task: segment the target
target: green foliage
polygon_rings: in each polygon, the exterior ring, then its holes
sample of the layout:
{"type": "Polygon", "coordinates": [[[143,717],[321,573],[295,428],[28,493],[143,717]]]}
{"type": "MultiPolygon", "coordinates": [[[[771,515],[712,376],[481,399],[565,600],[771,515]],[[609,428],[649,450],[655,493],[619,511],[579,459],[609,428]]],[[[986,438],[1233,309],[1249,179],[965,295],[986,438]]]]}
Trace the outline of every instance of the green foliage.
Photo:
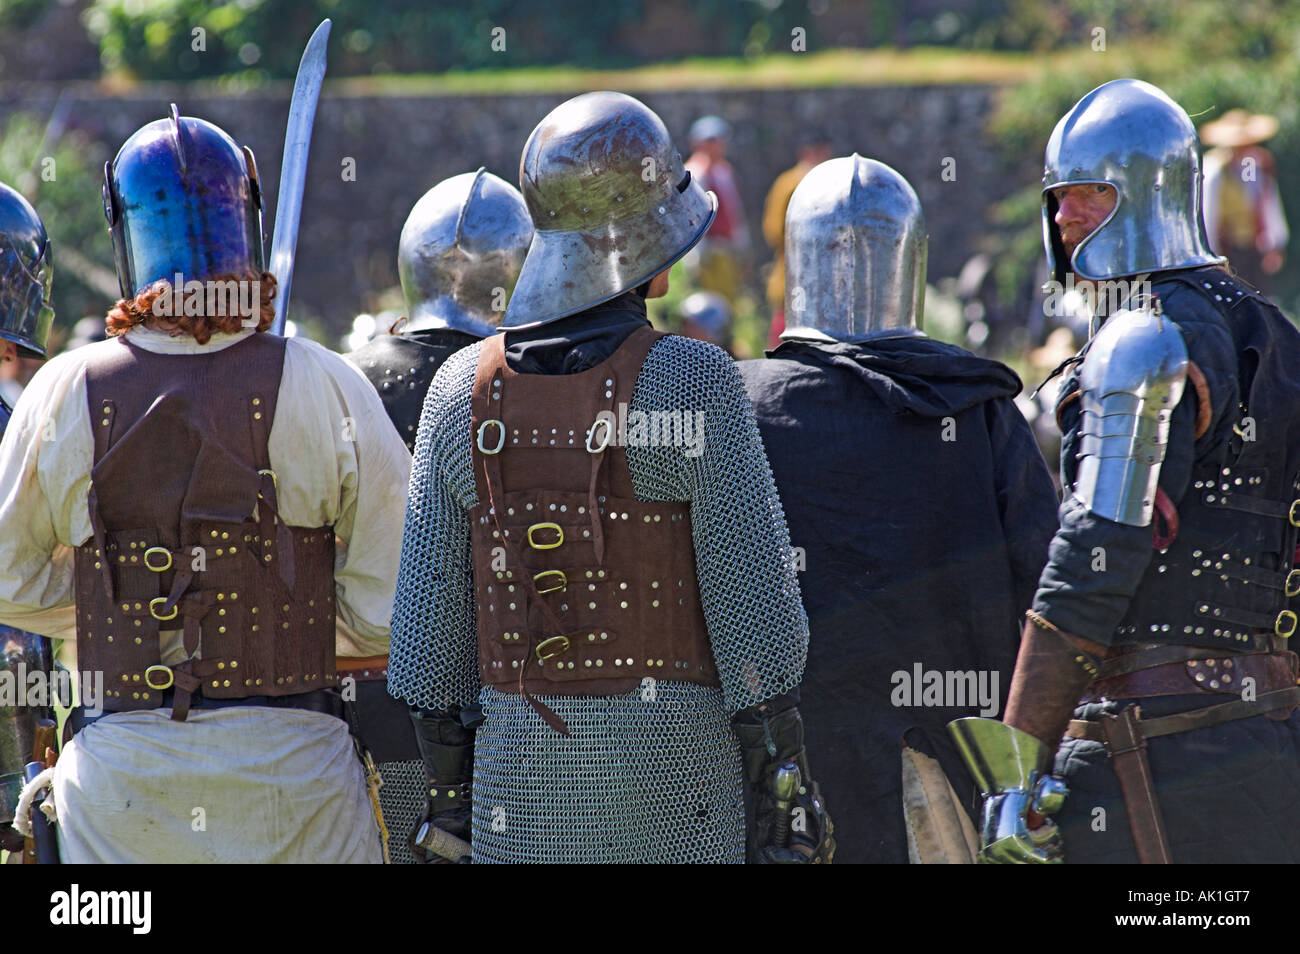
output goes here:
{"type": "Polygon", "coordinates": [[[84,265],[86,260],[101,271],[100,277],[113,275],[111,244],[101,206],[102,165],[107,158],[102,147],[79,133],[67,133],[55,142],[42,142],[46,123],[44,118],[18,112],[10,116],[0,131],[0,179],[23,193],[36,208],[52,241],[54,271],[53,298],[56,315],[56,335],[65,334],[83,315],[104,315],[111,301],[102,286],[98,290],[84,265]],[[68,259],[76,260],[77,268],[68,259]]]}
{"type": "Polygon", "coordinates": [[[48,4],[47,0],[0,0],[0,27],[22,29],[29,27],[35,22],[48,4]]]}

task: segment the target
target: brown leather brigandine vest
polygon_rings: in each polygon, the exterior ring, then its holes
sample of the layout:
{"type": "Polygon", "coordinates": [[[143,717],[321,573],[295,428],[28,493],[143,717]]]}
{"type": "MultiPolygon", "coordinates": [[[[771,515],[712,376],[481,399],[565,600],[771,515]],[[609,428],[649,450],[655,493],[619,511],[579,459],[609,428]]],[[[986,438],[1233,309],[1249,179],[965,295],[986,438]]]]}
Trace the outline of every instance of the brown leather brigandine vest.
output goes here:
{"type": "Polygon", "coordinates": [[[75,552],[77,659],[82,671],[104,671],[106,711],[157,708],[174,682],[173,719],[185,719],[194,691],[215,699],[292,695],[335,684],[334,534],[331,528],[291,528],[276,518],[276,478],[270,467],[267,444],[275,412],[286,340],[267,334],[255,334],[223,350],[191,355],[155,354],[122,340],[87,367],[87,392],[95,443],[88,504],[93,536],[75,552]],[[161,665],[160,631],[181,630],[188,661],[172,666],[161,665]]]}
{"type": "Polygon", "coordinates": [[[698,595],[689,505],[637,501],[618,431],[619,407],[627,408],[647,353],[661,335],[648,327],[636,330],[603,364],[568,375],[517,374],[506,365],[502,333],[482,342],[473,395],[473,462],[479,503],[471,512],[480,679],[502,691],[558,695],[612,695],[632,690],[646,678],[719,684],[698,595]]]}

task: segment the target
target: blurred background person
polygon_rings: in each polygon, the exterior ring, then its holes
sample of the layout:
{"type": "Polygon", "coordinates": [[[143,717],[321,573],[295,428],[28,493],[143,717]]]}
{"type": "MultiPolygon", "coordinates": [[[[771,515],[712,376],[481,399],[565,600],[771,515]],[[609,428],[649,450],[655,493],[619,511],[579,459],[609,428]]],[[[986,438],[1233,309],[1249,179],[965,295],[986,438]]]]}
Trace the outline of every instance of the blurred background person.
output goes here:
{"type": "Polygon", "coordinates": [[[689,137],[692,153],[684,166],[706,191],[712,191],[718,198],[718,211],[713,223],[687,264],[693,265],[693,283],[701,289],[720,293],[734,307],[740,296],[744,272],[747,268],[750,245],[743,207],[733,168],[726,157],[731,133],[731,126],[718,116],[709,115],[696,120],[690,128],[689,137]]]}
{"type": "Polygon", "coordinates": [[[1276,117],[1234,109],[1201,127],[1200,138],[1209,149],[1204,156],[1204,219],[1210,246],[1218,254],[1227,256],[1231,267],[1238,275],[1266,294],[1270,292],[1271,279],[1281,270],[1289,234],[1277,184],[1275,159],[1262,143],[1275,136],[1280,126],[1276,117]]]}
{"type": "Polygon", "coordinates": [[[725,349],[727,345],[731,320],[731,310],[726,298],[715,292],[697,292],[685,298],[680,309],[683,335],[714,344],[725,349]]]}
{"type": "Polygon", "coordinates": [[[780,343],[780,336],[785,326],[784,306],[785,292],[784,242],[786,210],[795,189],[809,171],[831,156],[829,137],[822,130],[810,130],[798,147],[796,164],[776,178],[767,195],[763,209],[762,228],[766,243],[773,249],[775,257],[766,282],[766,297],[772,312],[772,320],[768,336],[768,347],[775,349],[780,343]]]}

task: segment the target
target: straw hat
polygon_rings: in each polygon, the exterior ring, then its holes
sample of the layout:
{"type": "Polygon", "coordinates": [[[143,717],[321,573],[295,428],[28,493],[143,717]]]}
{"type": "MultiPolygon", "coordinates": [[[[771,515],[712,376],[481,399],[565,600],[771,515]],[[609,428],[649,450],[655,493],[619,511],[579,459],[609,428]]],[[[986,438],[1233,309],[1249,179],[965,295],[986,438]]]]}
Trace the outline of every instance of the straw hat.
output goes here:
{"type": "Polygon", "coordinates": [[[1221,117],[1202,126],[1200,130],[1201,139],[1204,144],[1212,146],[1235,147],[1261,143],[1273,137],[1277,133],[1279,126],[1278,120],[1273,116],[1262,114],[1254,114],[1242,109],[1232,109],[1225,113],[1221,117]]]}

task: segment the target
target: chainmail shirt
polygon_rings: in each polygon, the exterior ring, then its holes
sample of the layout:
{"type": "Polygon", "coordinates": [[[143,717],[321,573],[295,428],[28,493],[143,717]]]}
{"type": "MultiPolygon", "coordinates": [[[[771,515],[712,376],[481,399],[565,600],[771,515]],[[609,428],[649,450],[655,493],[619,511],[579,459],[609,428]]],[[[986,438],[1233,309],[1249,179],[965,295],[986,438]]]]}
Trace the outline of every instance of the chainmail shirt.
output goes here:
{"type": "Polygon", "coordinates": [[[634,492],[641,501],[689,501],[701,601],[722,689],[665,680],[614,696],[540,696],[571,728],[567,739],[549,728],[521,695],[479,686],[469,514],[478,501],[471,463],[471,392],[480,348],[472,345],[447,360],[429,388],[417,438],[392,626],[389,692],[422,708],[441,709],[480,703],[485,717],[476,737],[473,800],[474,861],[742,862],[745,839],[741,765],[730,716],[798,686],[806,661],[808,632],[784,517],[750,405],[735,366],[723,350],[689,339],[668,336],[653,346],[638,377],[629,412],[685,410],[703,413],[702,453],[680,446],[626,447],[634,492]]]}

